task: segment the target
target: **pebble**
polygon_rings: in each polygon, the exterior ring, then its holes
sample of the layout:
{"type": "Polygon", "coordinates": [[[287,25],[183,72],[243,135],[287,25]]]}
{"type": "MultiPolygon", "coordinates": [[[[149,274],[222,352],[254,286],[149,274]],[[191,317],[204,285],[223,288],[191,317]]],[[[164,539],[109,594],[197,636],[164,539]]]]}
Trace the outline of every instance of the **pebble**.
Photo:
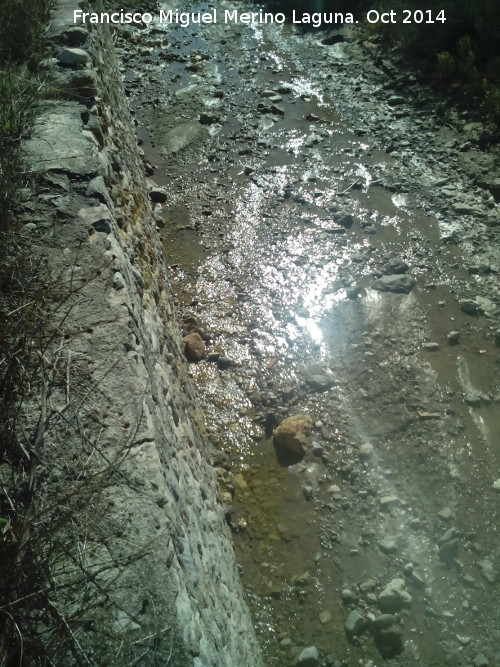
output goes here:
{"type": "Polygon", "coordinates": [[[367,458],[372,454],[374,449],[372,444],[368,443],[366,443],[360,446],[360,454],[363,458],[367,458]]]}
{"type": "Polygon", "coordinates": [[[325,624],[329,622],[330,621],[332,617],[330,612],[325,610],[319,614],[319,619],[322,624],[325,624]]]}
{"type": "Polygon", "coordinates": [[[374,577],[368,577],[368,578],[362,581],[359,585],[360,591],[365,592],[373,590],[377,585],[377,579],[374,577]]]}
{"type": "Polygon", "coordinates": [[[452,331],[447,334],[447,338],[449,345],[458,344],[460,337],[460,332],[456,331],[452,331]]]}
{"type": "Polygon", "coordinates": [[[469,644],[471,642],[471,638],[468,636],[457,636],[457,638],[460,643],[461,644],[465,646],[469,644]]]}
{"type": "Polygon", "coordinates": [[[449,521],[452,517],[452,512],[450,508],[446,507],[437,512],[437,516],[444,521],[449,521]]]}
{"type": "Polygon", "coordinates": [[[382,539],[378,541],[378,545],[381,551],[386,554],[390,554],[395,553],[398,549],[397,541],[395,537],[391,536],[382,539]]]}
{"type": "Polygon", "coordinates": [[[303,492],[304,496],[307,501],[311,500],[313,496],[313,492],[314,490],[312,486],[304,486],[303,488],[303,492]]]}
{"type": "Polygon", "coordinates": [[[353,610],[348,616],[345,625],[345,630],[348,637],[355,637],[361,634],[366,626],[366,621],[365,617],[360,614],[357,610],[353,610]]]}
{"type": "Polygon", "coordinates": [[[399,505],[401,501],[398,497],[394,496],[384,496],[380,498],[379,502],[382,510],[386,510],[391,508],[395,506],[395,505],[399,505]]]}
{"type": "Polygon", "coordinates": [[[319,664],[319,651],[315,646],[311,646],[304,649],[299,655],[296,662],[296,667],[317,667],[319,664]]]}
{"type": "Polygon", "coordinates": [[[465,300],[460,300],[459,304],[461,309],[465,314],[472,315],[476,315],[477,313],[477,304],[475,301],[471,300],[463,299],[465,300]]]}
{"type": "Polygon", "coordinates": [[[343,589],[341,592],[341,598],[344,603],[347,603],[352,601],[357,598],[351,589],[343,589]]]}
{"type": "Polygon", "coordinates": [[[436,342],[425,342],[422,347],[426,350],[429,351],[436,351],[440,349],[440,345],[436,342]]]}
{"type": "Polygon", "coordinates": [[[491,561],[487,559],[479,561],[478,566],[479,564],[480,571],[485,580],[491,583],[495,583],[497,579],[497,573],[491,561]]]}

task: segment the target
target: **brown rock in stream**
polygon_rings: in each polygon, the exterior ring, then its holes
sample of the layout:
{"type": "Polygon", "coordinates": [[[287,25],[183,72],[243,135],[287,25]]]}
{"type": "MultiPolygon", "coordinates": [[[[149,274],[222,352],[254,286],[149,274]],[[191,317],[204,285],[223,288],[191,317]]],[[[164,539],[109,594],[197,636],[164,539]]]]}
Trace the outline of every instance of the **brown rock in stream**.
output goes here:
{"type": "Polygon", "coordinates": [[[196,332],[192,332],[183,338],[184,346],[184,351],[186,356],[189,361],[198,361],[205,357],[205,344],[200,334],[196,332]]]}
{"type": "Polygon", "coordinates": [[[307,445],[307,439],[312,423],[310,417],[304,414],[298,414],[283,419],[273,432],[274,441],[277,446],[300,456],[304,456],[307,445]]]}

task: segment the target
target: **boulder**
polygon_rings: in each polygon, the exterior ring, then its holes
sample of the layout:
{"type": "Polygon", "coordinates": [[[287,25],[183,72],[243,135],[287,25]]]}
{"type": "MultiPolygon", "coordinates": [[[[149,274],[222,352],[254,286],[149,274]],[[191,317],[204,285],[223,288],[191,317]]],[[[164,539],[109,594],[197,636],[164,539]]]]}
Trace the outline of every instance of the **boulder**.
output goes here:
{"type": "Polygon", "coordinates": [[[392,614],[401,610],[402,608],[411,604],[412,598],[406,589],[405,579],[397,578],[391,581],[380,594],[377,599],[378,608],[385,614],[392,614]]]}
{"type": "Polygon", "coordinates": [[[203,340],[199,333],[195,332],[192,332],[183,338],[184,350],[186,357],[189,361],[198,361],[202,359],[205,355],[206,348],[203,340]]]}
{"type": "Polygon", "coordinates": [[[59,62],[63,65],[72,66],[82,65],[85,66],[89,63],[90,59],[89,54],[85,51],[79,48],[64,48],[60,53],[58,57],[59,62]]]}
{"type": "Polygon", "coordinates": [[[304,456],[307,445],[307,438],[312,424],[310,418],[304,414],[298,414],[283,419],[273,432],[274,442],[279,447],[300,456],[304,456]]]}
{"type": "Polygon", "coordinates": [[[383,276],[372,283],[371,287],[376,290],[386,292],[386,291],[391,292],[409,294],[415,285],[415,279],[409,275],[393,274],[383,276]]]}

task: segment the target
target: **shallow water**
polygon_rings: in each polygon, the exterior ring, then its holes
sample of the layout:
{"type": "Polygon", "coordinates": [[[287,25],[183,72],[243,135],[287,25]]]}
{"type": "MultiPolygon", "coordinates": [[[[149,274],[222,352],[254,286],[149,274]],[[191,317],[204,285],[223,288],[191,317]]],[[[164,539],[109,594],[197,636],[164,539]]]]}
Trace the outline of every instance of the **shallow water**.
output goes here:
{"type": "MultiPolygon", "coordinates": [[[[480,574],[478,562],[485,558],[498,563],[498,497],[491,484],[500,475],[498,357],[486,318],[462,314],[455,297],[470,280],[460,246],[439,241],[448,220],[429,203],[425,176],[431,168],[426,150],[387,152],[370,132],[374,103],[358,90],[363,56],[349,43],[323,48],[313,35],[299,36],[288,29],[218,25],[143,33],[140,45],[152,48],[148,56],[131,46],[124,52],[125,82],[142,81],[129,91],[146,157],[155,165],[155,181],[169,189],[169,201],[157,214],[162,217],[161,233],[181,318],[193,318],[206,337],[212,358],[189,367],[206,415],[207,430],[216,450],[221,487],[235,492],[230,519],[243,580],[268,665],[291,665],[303,646],[316,645],[325,660],[329,654],[352,665],[384,663],[370,630],[348,638],[343,624],[354,609],[370,624],[380,613],[378,596],[391,579],[403,578],[413,601],[395,614],[404,639],[391,664],[466,664],[481,651],[493,657],[499,630],[495,585],[480,574]],[[302,462],[288,459],[273,446],[272,429],[285,416],[305,412],[314,422],[308,450],[302,462]],[[378,292],[370,287],[393,257],[404,259],[418,284],[408,295],[378,292]],[[171,138],[188,123],[197,123],[201,112],[209,116],[185,147],[173,153],[171,138]],[[439,559],[438,538],[454,526],[458,543],[457,559],[439,559]],[[339,60],[353,68],[353,77],[336,75],[339,60]],[[480,393],[489,398],[468,406],[465,396],[480,393]],[[459,344],[449,345],[446,334],[459,330],[459,344]],[[422,347],[427,341],[440,344],[434,352],[422,347]],[[328,387],[318,387],[317,376],[329,379],[328,387]]],[[[396,115],[386,119],[394,135],[403,121],[396,115]]]]}

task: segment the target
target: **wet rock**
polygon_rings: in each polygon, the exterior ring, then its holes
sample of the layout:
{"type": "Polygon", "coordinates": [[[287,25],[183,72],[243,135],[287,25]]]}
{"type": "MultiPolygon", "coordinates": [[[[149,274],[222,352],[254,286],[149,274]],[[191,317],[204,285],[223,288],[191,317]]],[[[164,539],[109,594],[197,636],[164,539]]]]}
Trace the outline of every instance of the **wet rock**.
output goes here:
{"type": "Polygon", "coordinates": [[[356,610],[353,610],[348,616],[344,626],[347,637],[350,639],[354,638],[358,636],[363,632],[366,627],[367,623],[366,618],[362,615],[356,610]]]}
{"type": "Polygon", "coordinates": [[[349,300],[355,300],[360,296],[361,292],[361,288],[356,286],[352,286],[354,287],[350,287],[346,288],[346,295],[349,300]]]}
{"type": "Polygon", "coordinates": [[[270,107],[270,112],[276,115],[280,115],[283,116],[285,112],[283,106],[279,104],[275,103],[273,103],[270,107]]]}
{"type": "Polygon", "coordinates": [[[397,623],[397,617],[391,614],[382,614],[378,616],[373,620],[372,626],[375,631],[379,631],[391,626],[397,623]]]}
{"type": "Polygon", "coordinates": [[[477,303],[475,301],[468,299],[461,299],[459,303],[461,311],[469,315],[477,315],[478,307],[477,303]]]}
{"type": "Polygon", "coordinates": [[[406,589],[405,579],[397,578],[391,581],[380,594],[377,599],[377,603],[380,610],[385,613],[390,614],[398,612],[404,607],[410,606],[412,598],[406,589]]]}
{"type": "Polygon", "coordinates": [[[437,515],[441,520],[445,521],[449,521],[452,517],[452,512],[450,508],[446,507],[439,511],[438,511],[437,515]]]}
{"type": "Polygon", "coordinates": [[[397,95],[391,95],[388,100],[388,104],[392,106],[398,106],[403,104],[407,101],[406,100],[403,96],[397,95]]]}
{"type": "Polygon", "coordinates": [[[303,487],[303,492],[304,496],[307,501],[311,500],[313,496],[314,490],[312,486],[311,486],[308,485],[303,487]]]}
{"type": "Polygon", "coordinates": [[[299,655],[296,662],[296,667],[317,667],[319,664],[319,651],[315,646],[311,646],[304,649],[299,655]]]}
{"type": "Polygon", "coordinates": [[[476,206],[470,204],[466,202],[456,202],[452,204],[452,207],[457,214],[464,215],[480,215],[483,213],[482,209],[476,206]]]}
{"type": "Polygon", "coordinates": [[[329,611],[325,610],[326,611],[322,611],[319,615],[319,619],[322,624],[327,624],[325,623],[331,622],[330,621],[332,617],[331,613],[329,611]]]}
{"type": "Polygon", "coordinates": [[[472,663],[473,667],[487,667],[490,663],[486,656],[483,653],[479,654],[473,659],[472,663]]]}
{"type": "Polygon", "coordinates": [[[416,587],[420,589],[424,588],[426,584],[425,580],[420,574],[413,572],[412,572],[410,577],[411,581],[412,584],[416,587]]]}
{"type": "Polygon", "coordinates": [[[324,451],[324,447],[319,443],[315,441],[314,440],[311,444],[311,452],[316,456],[320,457],[323,455],[324,451]]]}
{"type": "Polygon", "coordinates": [[[215,115],[204,112],[202,112],[199,117],[199,120],[200,124],[205,125],[210,125],[214,124],[218,122],[218,118],[215,115]]]}
{"type": "Polygon", "coordinates": [[[272,90],[268,89],[265,89],[259,92],[260,97],[267,98],[272,98],[274,97],[276,93],[272,90]]]}
{"type": "Polygon", "coordinates": [[[436,342],[427,342],[422,345],[422,347],[427,351],[436,351],[440,349],[440,345],[436,342]]]}
{"type": "Polygon", "coordinates": [[[481,314],[487,315],[494,312],[496,309],[496,305],[490,298],[480,296],[476,296],[474,300],[477,306],[477,311],[481,314]]]}
{"type": "Polygon", "coordinates": [[[220,357],[216,360],[217,366],[220,370],[225,370],[229,368],[235,364],[235,362],[231,359],[225,356],[218,356],[220,357]]]}
{"type": "Polygon", "coordinates": [[[447,334],[447,339],[449,344],[451,345],[455,345],[459,343],[460,336],[460,332],[456,331],[452,331],[447,334]]]}
{"type": "Polygon", "coordinates": [[[154,203],[163,203],[167,200],[168,194],[166,190],[162,188],[158,187],[152,187],[149,192],[150,199],[154,203]]]}
{"type": "Polygon", "coordinates": [[[400,502],[401,502],[399,498],[395,496],[382,496],[379,501],[381,508],[381,509],[386,511],[400,504],[400,502]]]}
{"type": "Polygon", "coordinates": [[[378,546],[381,551],[386,554],[392,554],[398,551],[397,537],[389,536],[378,541],[378,546]]]}
{"type": "Polygon", "coordinates": [[[273,432],[274,443],[279,447],[289,451],[299,456],[304,456],[307,445],[307,437],[310,431],[312,424],[311,420],[306,414],[299,414],[284,418],[273,432]]]}
{"type": "Polygon", "coordinates": [[[457,638],[461,645],[466,646],[471,643],[471,637],[466,635],[457,635],[457,638]]]}
{"type": "Polygon", "coordinates": [[[459,542],[458,538],[454,538],[442,543],[439,547],[439,557],[441,561],[448,563],[452,561],[456,558],[458,554],[459,542]]]}
{"type": "Polygon", "coordinates": [[[184,123],[170,130],[165,136],[163,142],[166,150],[171,153],[177,153],[186,147],[198,138],[203,131],[203,127],[200,122],[190,122],[184,123]]]}
{"type": "Polygon", "coordinates": [[[485,580],[491,583],[495,583],[497,579],[497,572],[494,568],[493,564],[489,559],[485,559],[478,562],[481,573],[485,580]]]}
{"type": "Polygon", "coordinates": [[[335,655],[331,654],[328,654],[325,659],[325,663],[326,667],[348,667],[348,663],[346,661],[342,660],[338,660],[335,655]]]}
{"type": "Polygon", "coordinates": [[[321,40],[321,44],[324,45],[328,46],[343,42],[345,38],[344,38],[343,34],[339,33],[335,33],[321,40]]]}
{"type": "Polygon", "coordinates": [[[357,599],[356,596],[351,589],[342,589],[341,593],[341,597],[342,601],[346,604],[351,602],[357,599]]]}
{"type": "Polygon", "coordinates": [[[359,450],[360,454],[361,458],[368,458],[373,454],[374,448],[372,444],[370,443],[366,443],[362,445],[361,446],[359,450]]]}
{"type": "Polygon", "coordinates": [[[309,148],[310,148],[319,143],[323,140],[321,136],[317,134],[313,133],[312,133],[306,137],[304,143],[304,147],[309,148]]]}
{"type": "Polygon", "coordinates": [[[376,631],[374,637],[374,642],[382,657],[386,659],[389,659],[398,655],[403,652],[403,642],[402,638],[403,632],[401,627],[394,624],[376,631]]]}
{"type": "Polygon", "coordinates": [[[315,391],[322,392],[326,391],[332,387],[334,383],[332,378],[323,370],[321,366],[315,365],[307,369],[305,373],[305,380],[308,386],[315,391]]]}
{"type": "Polygon", "coordinates": [[[409,294],[415,285],[415,280],[409,275],[391,274],[383,276],[372,283],[371,287],[376,290],[385,292],[387,291],[397,293],[409,294]]]}
{"type": "Polygon", "coordinates": [[[364,593],[373,590],[377,585],[377,579],[374,577],[368,577],[368,578],[362,581],[359,585],[359,587],[360,591],[364,593]]]}
{"type": "Polygon", "coordinates": [[[198,361],[204,358],[206,350],[205,343],[199,333],[193,331],[183,338],[184,347],[184,351],[187,359],[194,362],[198,361]]]}
{"type": "Polygon", "coordinates": [[[313,576],[307,571],[302,574],[297,576],[293,576],[292,580],[295,586],[302,587],[310,585],[313,581],[313,576]]]}
{"type": "Polygon", "coordinates": [[[404,274],[408,271],[409,267],[407,263],[403,260],[399,258],[390,258],[386,263],[384,267],[384,273],[389,275],[400,274],[404,274]]]}
{"type": "Polygon", "coordinates": [[[345,228],[349,228],[353,226],[354,220],[353,216],[347,213],[341,211],[334,214],[333,219],[337,224],[345,228]]]}
{"type": "Polygon", "coordinates": [[[487,404],[491,403],[491,399],[488,395],[484,394],[477,392],[479,393],[469,393],[465,395],[464,399],[466,404],[472,407],[477,407],[483,404],[487,404]]]}

